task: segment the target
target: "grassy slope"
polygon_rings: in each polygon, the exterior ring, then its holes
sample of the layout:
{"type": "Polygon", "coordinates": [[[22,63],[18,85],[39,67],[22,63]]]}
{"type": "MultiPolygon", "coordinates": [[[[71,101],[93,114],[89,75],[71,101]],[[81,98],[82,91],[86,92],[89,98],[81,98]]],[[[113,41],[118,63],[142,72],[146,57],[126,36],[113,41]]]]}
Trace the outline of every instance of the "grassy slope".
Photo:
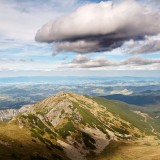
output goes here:
{"type": "Polygon", "coordinates": [[[152,129],[150,125],[152,125],[156,131],[158,131],[160,134],[160,128],[158,124],[157,120],[151,120],[151,119],[146,122],[145,122],[143,117],[139,115],[138,115],[132,111],[134,108],[127,104],[119,101],[108,100],[104,98],[96,97],[92,98],[94,100],[99,104],[105,106],[108,110],[109,111],[114,114],[120,116],[120,118],[121,118],[131,123],[131,124],[139,129],[146,134],[150,135],[151,133],[152,135],[152,129]]]}
{"type": "MultiPolygon", "coordinates": [[[[92,157],[88,157],[88,160],[135,160],[160,160],[160,143],[155,145],[155,143],[153,146],[152,141],[150,144],[150,142],[145,144],[143,140],[142,139],[143,144],[127,144],[125,143],[112,141],[109,146],[107,146],[101,154],[97,156],[92,157]]],[[[97,103],[102,105],[106,107],[110,112],[118,116],[134,125],[135,127],[139,128],[142,132],[145,131],[145,133],[150,135],[152,133],[151,130],[150,123],[160,134],[160,128],[158,124],[159,121],[155,119],[153,120],[151,119],[147,120],[147,124],[144,120],[144,118],[136,114],[132,111],[134,108],[127,104],[122,102],[110,100],[108,100],[104,98],[96,97],[91,98],[97,102],[97,103]]]]}
{"type": "Polygon", "coordinates": [[[134,144],[130,144],[118,142],[113,142],[109,144],[100,155],[92,157],[89,157],[88,160],[159,160],[160,154],[160,147],[156,145],[146,145],[134,144]]]}
{"type": "Polygon", "coordinates": [[[138,109],[142,111],[143,112],[145,112],[149,115],[154,118],[154,124],[152,121],[152,126],[155,126],[158,130],[160,133],[160,126],[159,128],[160,120],[160,104],[156,104],[158,105],[151,105],[144,107],[135,107],[138,109]]]}
{"type": "Polygon", "coordinates": [[[44,148],[43,144],[42,144],[37,141],[38,142],[33,142],[30,133],[27,129],[21,129],[15,124],[0,123],[0,141],[2,142],[0,145],[0,159],[4,159],[5,156],[5,160],[14,159],[19,159],[23,157],[25,159],[29,159],[32,155],[34,152],[41,153],[41,155],[46,155],[46,150],[42,148],[44,148]],[[3,145],[2,143],[4,142],[8,144],[7,145],[3,145]]]}
{"type": "Polygon", "coordinates": [[[158,103],[160,103],[160,97],[157,93],[157,95],[152,94],[148,94],[142,93],[142,96],[141,94],[139,95],[123,95],[119,94],[113,95],[104,96],[104,98],[112,100],[117,100],[125,102],[129,104],[137,105],[142,106],[150,105],[154,105],[158,103]]]}
{"type": "Polygon", "coordinates": [[[41,143],[38,139],[36,139],[31,136],[31,132],[28,129],[24,128],[18,128],[20,127],[16,124],[12,123],[8,124],[8,123],[1,122],[0,125],[0,159],[3,160],[9,160],[14,159],[19,160],[17,159],[29,160],[27,159],[34,160],[42,160],[51,159],[55,160],[55,156],[59,154],[57,151],[57,154],[51,150],[48,149],[45,144],[41,143]],[[5,142],[5,146],[4,144],[5,142]]]}

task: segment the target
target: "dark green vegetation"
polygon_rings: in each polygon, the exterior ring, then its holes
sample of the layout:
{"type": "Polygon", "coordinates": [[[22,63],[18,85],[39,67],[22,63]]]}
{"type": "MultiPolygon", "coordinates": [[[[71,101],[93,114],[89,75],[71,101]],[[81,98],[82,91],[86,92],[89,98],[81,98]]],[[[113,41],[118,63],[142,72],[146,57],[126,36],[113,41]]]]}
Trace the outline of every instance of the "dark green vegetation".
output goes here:
{"type": "Polygon", "coordinates": [[[63,126],[63,127],[55,131],[64,138],[65,138],[70,135],[71,132],[75,133],[73,132],[75,132],[75,128],[73,122],[69,121],[63,126]]]}
{"type": "Polygon", "coordinates": [[[94,139],[88,134],[84,132],[82,132],[82,136],[84,144],[85,144],[86,148],[90,149],[94,149],[92,150],[96,149],[95,145],[94,144],[96,143],[94,139]]]}

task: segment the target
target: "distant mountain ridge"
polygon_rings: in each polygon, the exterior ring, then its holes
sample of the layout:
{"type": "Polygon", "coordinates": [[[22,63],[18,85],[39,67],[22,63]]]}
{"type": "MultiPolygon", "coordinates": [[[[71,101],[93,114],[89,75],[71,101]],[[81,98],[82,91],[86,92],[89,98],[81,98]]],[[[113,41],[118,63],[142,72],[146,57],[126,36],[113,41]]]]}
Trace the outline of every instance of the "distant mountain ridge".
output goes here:
{"type": "Polygon", "coordinates": [[[116,94],[104,96],[102,97],[113,100],[117,100],[125,102],[129,104],[137,105],[140,106],[151,105],[160,104],[160,94],[159,94],[160,92],[159,91],[155,91],[155,93],[158,93],[156,94],[158,95],[154,94],[153,95],[151,91],[151,95],[149,91],[142,93],[138,95],[128,95],[116,94]]]}
{"type": "Polygon", "coordinates": [[[18,83],[23,82],[32,83],[53,82],[57,82],[63,80],[67,81],[84,80],[101,80],[105,81],[103,80],[124,81],[134,81],[132,80],[139,81],[160,81],[160,78],[158,77],[135,77],[125,76],[113,77],[109,77],[89,76],[22,76],[18,77],[0,77],[0,83],[18,83]]]}

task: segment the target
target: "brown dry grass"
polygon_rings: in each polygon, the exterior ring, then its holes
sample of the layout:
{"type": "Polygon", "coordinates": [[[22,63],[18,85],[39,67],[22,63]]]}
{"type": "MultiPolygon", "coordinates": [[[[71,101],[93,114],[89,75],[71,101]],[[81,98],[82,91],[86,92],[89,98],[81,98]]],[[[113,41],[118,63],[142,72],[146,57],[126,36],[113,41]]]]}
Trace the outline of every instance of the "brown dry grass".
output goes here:
{"type": "Polygon", "coordinates": [[[160,145],[156,144],[148,143],[143,145],[138,143],[139,144],[130,144],[117,142],[113,142],[107,147],[106,148],[101,155],[97,156],[94,160],[160,160],[160,145]]]}
{"type": "Polygon", "coordinates": [[[16,159],[21,159],[25,160],[30,159],[30,156],[36,154],[34,153],[38,153],[41,155],[45,157],[50,157],[51,154],[50,153],[47,149],[44,144],[40,143],[37,139],[35,142],[31,136],[31,135],[30,131],[25,128],[20,128],[15,124],[14,123],[8,124],[0,122],[0,160],[10,160],[15,158],[16,159]]]}

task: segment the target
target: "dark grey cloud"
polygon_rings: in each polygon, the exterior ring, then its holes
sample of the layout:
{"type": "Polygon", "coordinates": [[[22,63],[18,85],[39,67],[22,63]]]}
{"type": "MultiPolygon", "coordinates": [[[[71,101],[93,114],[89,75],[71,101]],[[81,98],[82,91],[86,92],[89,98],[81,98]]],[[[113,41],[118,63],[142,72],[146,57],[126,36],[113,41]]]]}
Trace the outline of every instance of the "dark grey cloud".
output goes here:
{"type": "Polygon", "coordinates": [[[90,4],[85,5],[79,8],[75,11],[69,14],[59,18],[56,21],[50,22],[43,26],[37,33],[35,39],[40,42],[45,42],[49,43],[54,42],[54,46],[57,52],[64,51],[71,51],[81,53],[95,52],[108,51],[119,47],[123,45],[123,43],[132,39],[135,41],[144,40],[146,35],[151,36],[156,35],[160,33],[160,14],[153,9],[148,6],[133,0],[126,1],[122,1],[121,3],[105,2],[90,4]]]}

